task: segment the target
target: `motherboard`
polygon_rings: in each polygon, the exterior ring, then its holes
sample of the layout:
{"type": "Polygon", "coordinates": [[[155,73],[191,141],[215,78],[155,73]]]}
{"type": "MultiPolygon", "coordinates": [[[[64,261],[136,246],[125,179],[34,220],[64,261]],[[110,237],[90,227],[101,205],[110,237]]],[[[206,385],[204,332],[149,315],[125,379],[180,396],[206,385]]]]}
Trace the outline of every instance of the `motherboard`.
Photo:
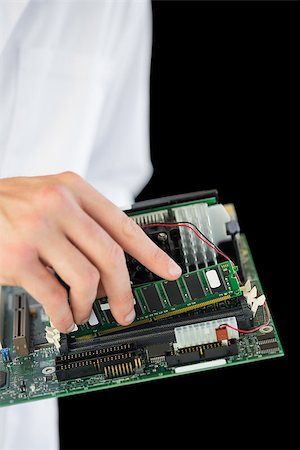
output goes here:
{"type": "Polygon", "coordinates": [[[121,326],[114,320],[107,297],[95,299],[89,321],[70,334],[62,334],[53,327],[41,305],[21,288],[3,286],[0,290],[0,407],[41,399],[64,396],[196,372],[218,368],[283,356],[283,351],[264,292],[260,283],[245,235],[241,233],[234,205],[218,203],[218,192],[211,190],[136,203],[127,213],[157,245],[172,257],[182,268],[182,276],[176,281],[162,280],[130,255],[126,255],[135,303],[136,319],[128,326],[121,326]]]}

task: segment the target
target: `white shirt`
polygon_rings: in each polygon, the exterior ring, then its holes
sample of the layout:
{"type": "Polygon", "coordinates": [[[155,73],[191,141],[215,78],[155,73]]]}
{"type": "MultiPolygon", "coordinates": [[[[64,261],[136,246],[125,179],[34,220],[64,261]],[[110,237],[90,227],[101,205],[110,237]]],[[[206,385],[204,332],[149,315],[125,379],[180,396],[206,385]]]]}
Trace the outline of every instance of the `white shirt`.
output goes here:
{"type": "MultiPolygon", "coordinates": [[[[69,170],[79,173],[111,200],[120,205],[128,205],[149,179],[152,171],[149,155],[149,82],[151,46],[151,9],[148,0],[35,0],[0,0],[0,177],[44,175],[69,170]]],[[[23,449],[58,449],[57,403],[53,399],[0,409],[0,450],[23,449]]]]}

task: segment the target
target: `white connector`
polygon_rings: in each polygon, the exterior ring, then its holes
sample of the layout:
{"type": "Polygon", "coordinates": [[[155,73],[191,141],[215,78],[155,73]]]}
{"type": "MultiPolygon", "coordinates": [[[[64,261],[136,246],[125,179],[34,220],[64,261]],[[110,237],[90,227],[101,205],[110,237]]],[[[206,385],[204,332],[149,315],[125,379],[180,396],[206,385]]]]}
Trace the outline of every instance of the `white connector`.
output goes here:
{"type": "Polygon", "coordinates": [[[244,286],[241,287],[242,292],[246,299],[248,304],[249,305],[254,316],[256,315],[258,307],[263,305],[265,303],[266,299],[265,295],[261,294],[258,298],[257,295],[257,288],[255,285],[251,288],[251,283],[248,279],[244,286]]]}
{"type": "Polygon", "coordinates": [[[60,332],[51,324],[50,328],[49,326],[46,326],[45,328],[46,334],[45,338],[46,337],[47,342],[54,345],[57,350],[59,350],[60,346],[60,332]]]}
{"type": "MultiPolygon", "coordinates": [[[[189,325],[175,328],[174,331],[175,331],[176,343],[177,348],[182,348],[216,342],[218,341],[216,331],[222,324],[227,324],[235,328],[239,328],[235,317],[227,317],[227,318],[208,321],[200,323],[196,323],[189,325]]],[[[228,339],[239,339],[239,332],[230,328],[227,328],[228,339]]]]}

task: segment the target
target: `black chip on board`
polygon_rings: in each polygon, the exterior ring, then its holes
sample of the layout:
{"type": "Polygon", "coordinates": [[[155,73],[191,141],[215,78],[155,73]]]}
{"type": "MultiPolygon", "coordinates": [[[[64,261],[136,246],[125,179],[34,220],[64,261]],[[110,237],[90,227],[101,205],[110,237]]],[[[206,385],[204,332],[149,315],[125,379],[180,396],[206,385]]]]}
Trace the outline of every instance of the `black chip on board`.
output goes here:
{"type": "Polygon", "coordinates": [[[111,323],[117,322],[116,321],[113,316],[110,310],[111,309],[108,309],[104,311],[108,322],[111,323]]]}
{"type": "Polygon", "coordinates": [[[193,300],[204,297],[205,295],[202,285],[197,275],[197,273],[195,273],[190,275],[187,277],[183,277],[191,297],[193,300]]]}
{"type": "Polygon", "coordinates": [[[156,289],[154,285],[150,286],[148,286],[144,288],[143,288],[142,292],[149,309],[150,312],[161,310],[163,306],[157,290],[156,289]]]}
{"type": "Polygon", "coordinates": [[[147,346],[147,349],[149,358],[154,358],[162,356],[165,356],[166,353],[170,352],[170,344],[168,343],[163,343],[159,344],[155,344],[147,346]]]}
{"type": "Polygon", "coordinates": [[[102,318],[98,310],[98,306],[97,308],[95,303],[93,309],[97,319],[100,325],[103,325],[102,318]]]}
{"type": "Polygon", "coordinates": [[[184,303],[184,299],[181,292],[177,282],[176,280],[174,281],[170,281],[164,284],[164,288],[167,294],[168,298],[169,301],[172,306],[182,304],[184,303]]]}
{"type": "Polygon", "coordinates": [[[2,388],[6,385],[7,373],[4,371],[0,371],[0,388],[2,388]]]}
{"type": "Polygon", "coordinates": [[[265,343],[260,343],[259,345],[261,350],[269,350],[273,349],[275,350],[279,350],[279,346],[276,340],[275,342],[265,343]]]}
{"type": "Polygon", "coordinates": [[[136,313],[136,317],[138,318],[144,315],[140,304],[139,301],[138,297],[135,291],[134,292],[134,297],[136,302],[134,306],[135,311],[136,313]]]}
{"type": "Polygon", "coordinates": [[[271,333],[261,334],[256,336],[258,340],[259,341],[263,341],[271,339],[276,339],[276,337],[274,331],[269,332],[271,333]]]}

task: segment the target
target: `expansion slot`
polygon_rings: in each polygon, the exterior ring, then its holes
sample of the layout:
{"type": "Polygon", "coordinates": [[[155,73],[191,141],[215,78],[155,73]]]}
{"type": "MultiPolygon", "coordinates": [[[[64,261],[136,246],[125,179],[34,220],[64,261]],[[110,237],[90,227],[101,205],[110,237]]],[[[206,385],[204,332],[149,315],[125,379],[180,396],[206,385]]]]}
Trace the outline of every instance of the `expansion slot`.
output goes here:
{"type": "Polygon", "coordinates": [[[79,340],[69,339],[67,335],[62,335],[61,340],[61,353],[64,354],[87,350],[93,350],[110,345],[114,346],[134,342],[140,345],[148,345],[167,341],[171,342],[175,339],[174,328],[187,325],[194,323],[201,323],[207,321],[221,319],[225,321],[227,317],[235,316],[239,328],[248,329],[253,326],[251,309],[248,306],[245,298],[240,296],[227,303],[222,304],[222,308],[218,308],[218,304],[212,305],[215,309],[208,311],[204,308],[202,315],[200,309],[155,322],[152,322],[140,328],[138,327],[126,329],[125,327],[119,327],[118,332],[102,336],[92,335],[89,340],[79,340]]]}
{"type": "Polygon", "coordinates": [[[28,355],[30,348],[30,319],[27,295],[24,293],[19,295],[15,294],[13,297],[13,341],[17,354],[21,356],[28,355]]]}
{"type": "Polygon", "coordinates": [[[137,372],[141,373],[143,370],[143,365],[141,357],[136,351],[134,346],[130,344],[127,345],[115,346],[103,348],[91,351],[85,351],[69,355],[56,356],[56,374],[59,381],[61,381],[99,374],[103,374],[105,378],[115,378],[128,375],[132,375],[137,372]]]}

